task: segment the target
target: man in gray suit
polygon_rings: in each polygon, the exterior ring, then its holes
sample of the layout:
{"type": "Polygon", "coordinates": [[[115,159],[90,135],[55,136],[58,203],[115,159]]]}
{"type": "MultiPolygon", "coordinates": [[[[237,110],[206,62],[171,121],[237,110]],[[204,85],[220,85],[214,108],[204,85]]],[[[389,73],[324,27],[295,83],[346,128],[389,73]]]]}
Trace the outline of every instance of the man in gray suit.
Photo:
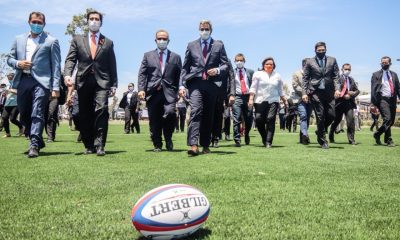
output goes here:
{"type": "Polygon", "coordinates": [[[72,75],[77,63],[78,65],[77,75],[75,84],[77,88],[79,103],[80,128],[82,139],[86,149],[84,153],[89,154],[96,153],[98,157],[106,154],[104,149],[106,142],[108,127],[109,112],[108,111],[108,98],[114,96],[118,84],[116,62],[113,41],[101,34],[99,30],[103,22],[103,14],[93,10],[87,13],[87,20],[89,29],[89,33],[82,35],[77,35],[72,38],[70,49],[65,61],[64,76],[65,85],[69,87],[73,86],[72,75]]]}
{"type": "Polygon", "coordinates": [[[202,20],[199,25],[200,39],[193,41],[188,44],[183,65],[180,84],[180,96],[185,95],[185,86],[189,91],[191,112],[189,122],[187,144],[190,148],[188,154],[194,156],[198,155],[199,151],[198,147],[199,143],[203,148],[203,153],[207,154],[211,151],[209,149],[212,125],[214,117],[216,99],[218,92],[218,87],[221,87],[222,83],[220,75],[228,70],[228,60],[223,42],[211,38],[212,28],[211,22],[207,20],[202,20]]]}
{"type": "Polygon", "coordinates": [[[26,127],[26,131],[29,135],[30,141],[30,147],[27,153],[30,158],[39,157],[39,150],[45,146],[42,136],[45,122],[44,116],[50,93],[53,98],[59,98],[60,78],[61,73],[60,64],[61,58],[58,40],[43,31],[45,24],[45,15],[39,11],[30,13],[28,22],[30,26],[31,31],[22,35],[17,36],[12,46],[11,52],[8,54],[7,61],[8,65],[16,69],[12,89],[17,89],[17,99],[18,107],[22,124],[26,127]]]}
{"type": "Polygon", "coordinates": [[[326,139],[326,133],[329,126],[333,121],[335,117],[335,98],[340,97],[340,87],[338,83],[339,75],[339,69],[335,57],[326,56],[326,44],[323,42],[318,42],[315,46],[315,50],[316,56],[312,58],[308,58],[304,67],[303,88],[303,93],[302,100],[305,102],[311,101],[316,116],[317,124],[317,140],[323,149],[328,149],[328,143],[326,139]]]}
{"type": "Polygon", "coordinates": [[[154,147],[154,152],[162,152],[162,132],[163,132],[167,150],[172,152],[173,146],[172,137],[175,125],[176,114],[175,111],[180,77],[182,66],[181,59],[179,55],[166,48],[169,42],[169,33],[165,30],[160,30],[155,33],[157,49],[145,53],[139,70],[138,83],[138,95],[141,100],[146,100],[149,116],[149,121],[151,132],[151,137],[154,147]]]}

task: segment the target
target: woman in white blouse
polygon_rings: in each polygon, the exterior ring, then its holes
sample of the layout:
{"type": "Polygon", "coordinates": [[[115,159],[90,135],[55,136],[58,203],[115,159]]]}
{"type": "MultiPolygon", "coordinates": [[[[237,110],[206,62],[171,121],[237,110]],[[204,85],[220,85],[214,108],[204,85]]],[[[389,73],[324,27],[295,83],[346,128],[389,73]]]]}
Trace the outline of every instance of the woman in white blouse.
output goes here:
{"type": "Polygon", "coordinates": [[[272,57],[269,57],[263,60],[262,65],[263,70],[255,72],[252,79],[252,83],[249,91],[250,95],[248,104],[250,108],[254,106],[255,110],[256,126],[262,138],[262,142],[265,147],[271,148],[275,129],[275,124],[277,112],[279,108],[279,102],[280,98],[287,106],[287,101],[283,93],[283,82],[279,73],[275,72],[276,65],[272,57]]]}

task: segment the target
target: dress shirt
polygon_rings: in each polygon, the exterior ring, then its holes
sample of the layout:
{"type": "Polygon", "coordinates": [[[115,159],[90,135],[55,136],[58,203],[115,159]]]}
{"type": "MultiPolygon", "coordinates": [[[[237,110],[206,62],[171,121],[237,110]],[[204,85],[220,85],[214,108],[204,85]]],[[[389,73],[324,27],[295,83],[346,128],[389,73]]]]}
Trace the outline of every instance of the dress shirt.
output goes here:
{"type": "MultiPolygon", "coordinates": [[[[235,91],[236,95],[242,95],[241,84],[239,71],[241,70],[238,68],[236,68],[235,76],[236,86],[235,91]]],[[[242,74],[244,78],[246,86],[247,92],[248,94],[249,90],[249,78],[248,80],[245,68],[242,68],[242,74]]]]}
{"type": "MultiPolygon", "coordinates": [[[[161,65],[162,69],[161,68],[162,72],[163,74],[164,72],[165,66],[167,57],[168,49],[164,49],[166,50],[163,50],[163,53],[162,66],[161,65]]],[[[159,58],[161,50],[158,48],[157,49],[158,56],[159,58]]]]}
{"type": "MultiPolygon", "coordinates": [[[[390,85],[389,84],[389,80],[387,76],[388,73],[391,78],[391,73],[388,71],[383,70],[382,82],[382,86],[381,91],[383,97],[390,97],[392,96],[391,91],[390,85]]],[[[392,79],[392,82],[394,85],[393,81],[392,79]]]]}
{"type": "Polygon", "coordinates": [[[249,92],[255,94],[254,103],[261,103],[266,101],[270,103],[275,102],[279,102],[281,96],[283,96],[283,82],[279,73],[273,71],[270,76],[267,72],[263,71],[258,71],[254,73],[252,80],[252,84],[250,88],[249,92]]]}
{"type": "MultiPolygon", "coordinates": [[[[89,31],[88,34],[89,45],[89,49],[91,48],[92,42],[91,38],[92,36],[92,32],[89,31]]],[[[95,33],[94,32],[96,40],[95,39],[96,45],[97,46],[98,46],[99,36],[100,38],[100,33],[99,31],[95,33]]]]}

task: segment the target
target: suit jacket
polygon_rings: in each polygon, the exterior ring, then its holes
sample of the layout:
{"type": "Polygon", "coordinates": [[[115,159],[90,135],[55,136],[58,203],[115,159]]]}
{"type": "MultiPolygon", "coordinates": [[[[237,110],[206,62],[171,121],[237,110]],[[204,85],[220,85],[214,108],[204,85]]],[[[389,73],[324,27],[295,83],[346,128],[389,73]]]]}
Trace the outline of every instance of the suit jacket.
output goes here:
{"type": "Polygon", "coordinates": [[[326,62],[324,67],[320,67],[317,60],[317,57],[307,59],[306,64],[304,68],[304,74],[302,86],[303,90],[303,95],[308,95],[312,94],[316,90],[317,90],[322,80],[324,80],[325,84],[325,92],[330,95],[327,97],[333,98],[335,90],[340,91],[338,83],[339,75],[339,70],[337,62],[334,57],[326,56],[326,62]]]}
{"type": "MultiPolygon", "coordinates": [[[[371,79],[371,102],[376,106],[378,106],[382,96],[381,95],[382,83],[383,71],[382,69],[378,71],[373,73],[371,79]]],[[[392,79],[394,86],[395,96],[399,97],[400,99],[400,85],[398,75],[394,72],[389,70],[390,73],[392,77],[392,79]]]]}
{"type": "Polygon", "coordinates": [[[125,108],[127,107],[132,110],[136,110],[138,101],[138,93],[135,91],[133,92],[131,97],[130,100],[129,107],[128,105],[127,96],[129,92],[129,91],[123,93],[123,96],[119,104],[120,109],[121,108],[125,108]]]}
{"type": "Polygon", "coordinates": [[[84,35],[77,35],[73,37],[70,48],[65,61],[64,74],[66,76],[72,76],[76,64],[78,64],[78,70],[76,76],[76,84],[78,89],[84,85],[86,79],[89,74],[94,74],[97,84],[104,89],[109,89],[118,86],[116,62],[112,41],[100,33],[96,54],[93,60],[91,56],[88,33],[84,35]]]}
{"type": "Polygon", "coordinates": [[[138,91],[145,91],[146,95],[146,100],[148,100],[153,96],[157,89],[161,84],[162,90],[164,94],[166,99],[169,103],[176,102],[177,94],[179,86],[179,82],[182,66],[181,59],[179,55],[169,50],[167,52],[167,57],[165,62],[164,73],[162,71],[159,59],[159,54],[157,50],[158,49],[145,53],[139,70],[138,79],[138,91]]]}
{"type": "MultiPolygon", "coordinates": [[[[351,76],[349,76],[350,90],[351,91],[355,92],[355,95],[350,97],[351,98],[347,100],[343,97],[337,98],[335,101],[335,105],[337,106],[344,102],[349,101],[353,109],[357,107],[355,100],[355,99],[359,94],[360,92],[357,85],[354,80],[351,76]]],[[[342,89],[346,81],[344,75],[341,75],[338,82],[340,90],[338,91],[342,91],[342,89]]],[[[347,89],[345,92],[346,95],[347,91],[347,89]]]]}
{"type": "MultiPolygon", "coordinates": [[[[229,95],[231,96],[235,96],[236,94],[236,79],[235,79],[237,68],[235,68],[233,73],[233,77],[231,81],[230,87],[230,91],[229,95]]],[[[249,86],[249,89],[252,83],[252,78],[255,70],[249,69],[244,68],[245,72],[246,72],[247,78],[249,82],[248,88],[249,86]]]]}
{"type": "MultiPolygon", "coordinates": [[[[61,63],[60,47],[57,39],[44,32],[39,35],[39,40],[38,45],[33,54],[31,59],[32,65],[30,72],[34,79],[47,89],[52,90],[59,91],[60,85],[61,63]]],[[[17,62],[20,60],[26,60],[26,50],[27,40],[30,34],[31,33],[25,33],[25,34],[17,36],[13,44],[10,52],[7,56],[7,62],[9,66],[16,70],[15,72],[13,84],[12,88],[17,89],[24,69],[17,68],[17,62]]]]}
{"type": "Polygon", "coordinates": [[[215,68],[220,68],[220,74],[213,77],[209,76],[206,81],[213,81],[219,88],[222,84],[221,76],[224,72],[228,71],[228,58],[222,41],[211,39],[206,58],[204,61],[203,56],[201,43],[201,39],[197,39],[197,40],[190,42],[187,47],[185,54],[185,59],[183,65],[181,76],[181,81],[180,85],[187,88],[187,84],[189,84],[192,79],[200,75],[210,69],[215,68]]]}

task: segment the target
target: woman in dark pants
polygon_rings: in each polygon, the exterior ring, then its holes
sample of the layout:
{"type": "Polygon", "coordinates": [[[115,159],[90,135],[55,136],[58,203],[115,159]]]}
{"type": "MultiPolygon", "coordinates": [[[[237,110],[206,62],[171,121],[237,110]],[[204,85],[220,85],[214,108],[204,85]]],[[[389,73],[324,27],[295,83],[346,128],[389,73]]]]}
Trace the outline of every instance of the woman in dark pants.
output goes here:
{"type": "Polygon", "coordinates": [[[17,105],[17,90],[11,88],[14,74],[9,74],[7,75],[10,85],[9,89],[6,92],[7,96],[2,114],[3,126],[5,131],[5,135],[2,137],[11,137],[10,129],[10,125],[9,123],[10,121],[14,124],[19,128],[19,131],[18,136],[22,136],[24,133],[24,129],[22,125],[17,119],[17,117],[19,113],[17,105]]]}
{"type": "Polygon", "coordinates": [[[279,108],[279,100],[281,99],[287,107],[287,101],[283,93],[283,82],[279,73],[275,72],[276,65],[272,57],[268,57],[262,61],[262,70],[254,73],[250,90],[250,96],[248,104],[250,108],[254,105],[255,109],[256,125],[261,136],[263,145],[268,148],[272,148],[273,136],[274,138],[276,116],[279,108]]]}

